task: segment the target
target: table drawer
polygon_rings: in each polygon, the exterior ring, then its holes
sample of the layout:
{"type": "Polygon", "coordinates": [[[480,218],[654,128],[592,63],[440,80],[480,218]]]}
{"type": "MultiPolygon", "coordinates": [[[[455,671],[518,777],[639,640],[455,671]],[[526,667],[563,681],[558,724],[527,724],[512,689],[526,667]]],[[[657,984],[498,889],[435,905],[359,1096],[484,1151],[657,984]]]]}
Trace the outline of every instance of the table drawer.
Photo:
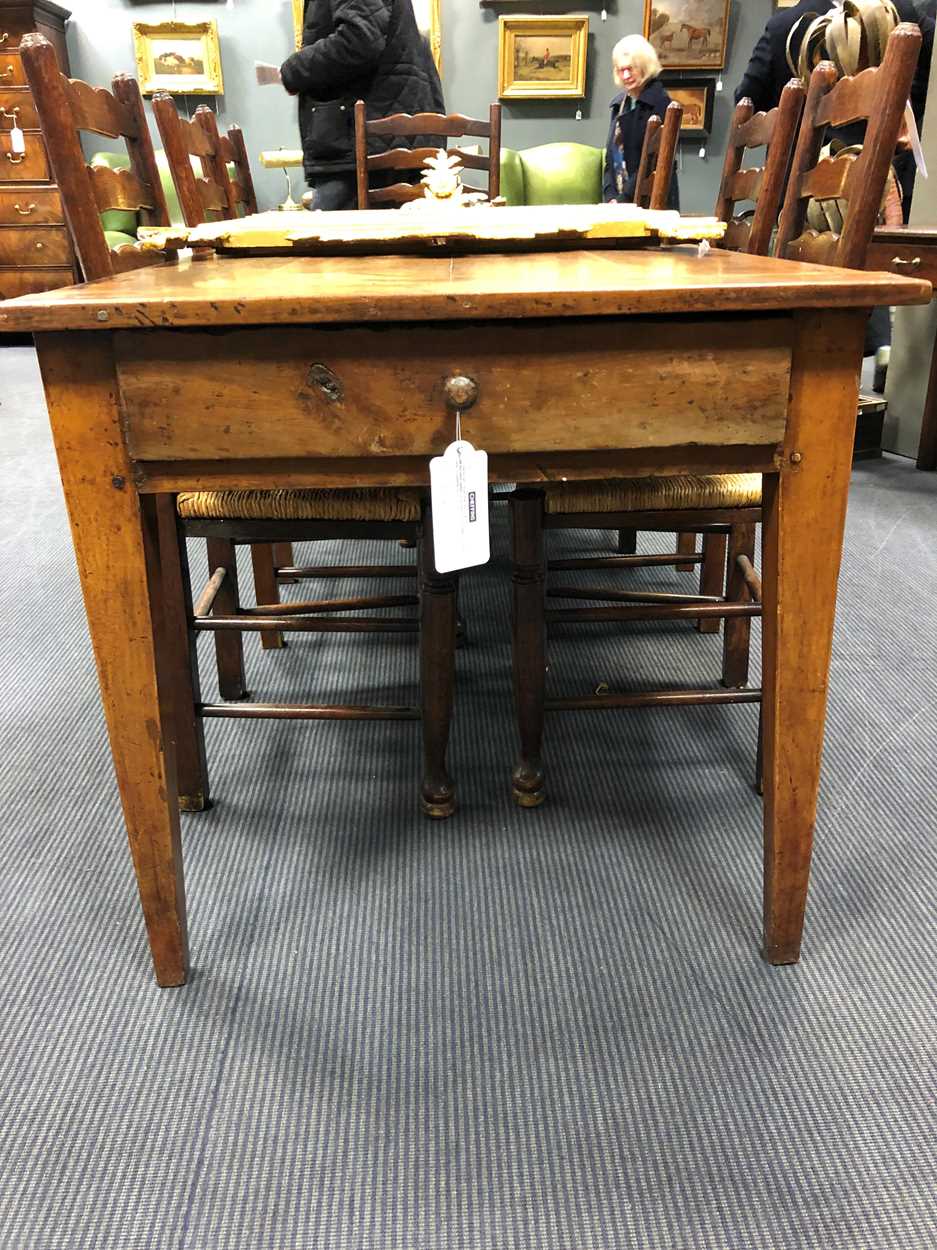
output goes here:
{"type": "Polygon", "coordinates": [[[44,143],[40,131],[26,131],[24,137],[26,150],[24,154],[13,154],[10,135],[7,131],[0,133],[0,182],[47,181],[50,177],[44,143]]]}
{"type": "Polygon", "coordinates": [[[18,47],[23,35],[36,29],[36,25],[32,20],[30,14],[24,11],[20,14],[6,11],[0,14],[0,57],[10,50],[18,47]]]}
{"type": "Polygon", "coordinates": [[[547,451],[645,448],[689,445],[776,445],[784,436],[790,373],[790,320],[781,317],[721,321],[690,319],[681,323],[629,319],[626,327],[610,319],[513,324],[510,336],[498,322],[458,326],[427,323],[379,328],[322,327],[240,330],[211,334],[123,331],[114,337],[129,453],[138,460],[424,455],[440,453],[454,437],[456,420],[446,404],[445,383],[461,373],[476,379],[480,398],[463,418],[464,437],[490,453],[509,453],[537,446],[547,451]]]}
{"type": "Polygon", "coordinates": [[[8,131],[15,124],[25,130],[41,130],[36,104],[30,90],[21,89],[0,90],[0,131],[8,131]]]}
{"type": "Polygon", "coordinates": [[[0,87],[11,87],[28,85],[20,53],[16,51],[8,50],[5,46],[0,48],[0,87]]]}
{"type": "Polygon", "coordinates": [[[0,265],[15,265],[43,267],[68,265],[72,258],[72,251],[68,233],[64,227],[50,227],[22,228],[8,227],[0,229],[0,265]]]}
{"type": "Polygon", "coordinates": [[[39,293],[74,284],[74,269],[67,268],[31,269],[0,269],[0,299],[10,299],[23,295],[39,293]]]}
{"type": "Polygon", "coordinates": [[[933,246],[922,247],[918,244],[878,242],[873,240],[868,252],[864,268],[868,271],[876,271],[889,272],[904,276],[924,279],[937,284],[937,247],[933,246]]]}
{"type": "Polygon", "coordinates": [[[65,221],[61,198],[57,189],[25,186],[17,189],[0,189],[0,226],[20,225],[64,225],[65,221]]]}

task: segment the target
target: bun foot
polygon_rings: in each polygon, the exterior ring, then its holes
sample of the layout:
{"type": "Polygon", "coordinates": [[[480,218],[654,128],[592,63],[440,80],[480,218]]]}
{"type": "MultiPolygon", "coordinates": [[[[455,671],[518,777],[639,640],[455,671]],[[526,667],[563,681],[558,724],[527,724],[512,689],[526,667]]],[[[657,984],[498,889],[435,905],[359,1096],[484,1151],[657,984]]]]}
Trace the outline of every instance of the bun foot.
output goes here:
{"type": "Polygon", "coordinates": [[[512,789],[514,801],[523,808],[531,808],[539,806],[545,798],[543,769],[520,765],[515,769],[512,776],[512,789]]]}

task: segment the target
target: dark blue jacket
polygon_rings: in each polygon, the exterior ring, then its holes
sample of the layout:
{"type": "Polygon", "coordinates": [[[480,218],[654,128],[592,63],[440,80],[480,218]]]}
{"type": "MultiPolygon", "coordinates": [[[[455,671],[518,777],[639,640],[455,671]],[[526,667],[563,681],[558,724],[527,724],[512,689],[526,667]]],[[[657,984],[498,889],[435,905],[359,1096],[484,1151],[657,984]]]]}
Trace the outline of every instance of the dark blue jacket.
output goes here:
{"type": "MultiPolygon", "coordinates": [[[[620,195],[615,183],[614,149],[616,124],[625,94],[621,92],[610,101],[610,121],[606,147],[603,181],[603,201],[633,202],[636,178],[647,124],[651,116],[658,115],[662,122],[671,99],[658,77],[646,82],[633,110],[626,108],[620,117],[624,162],[627,176],[620,195]]],[[[679,196],[676,172],[673,173],[668,208],[679,209],[679,196]]]]}

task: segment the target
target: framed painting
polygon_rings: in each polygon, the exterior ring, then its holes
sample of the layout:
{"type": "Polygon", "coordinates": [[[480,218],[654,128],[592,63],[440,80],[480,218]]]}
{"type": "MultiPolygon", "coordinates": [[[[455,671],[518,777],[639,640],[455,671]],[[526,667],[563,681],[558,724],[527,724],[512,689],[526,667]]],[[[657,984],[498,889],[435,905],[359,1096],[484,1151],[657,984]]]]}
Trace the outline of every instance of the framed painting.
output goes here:
{"type": "Polygon", "coordinates": [[[584,96],[589,17],[527,17],[508,18],[501,16],[499,20],[499,75],[498,94],[500,98],[545,99],[584,96]]]}
{"type": "Polygon", "coordinates": [[[707,138],[711,131],[715,90],[715,80],[708,78],[684,77],[666,81],[665,88],[672,99],[682,105],[684,111],[681,121],[680,137],[688,139],[707,138]]]}
{"type": "Polygon", "coordinates": [[[160,91],[185,95],[195,94],[220,95],[224,90],[217,25],[214,21],[196,23],[168,22],[155,24],[137,23],[133,25],[134,50],[138,77],[142,93],[148,95],[160,91]]]}
{"type": "Polygon", "coordinates": [[[645,0],[643,33],[656,49],[663,70],[678,69],[717,70],[725,66],[730,0],[645,0]]]}
{"type": "Polygon", "coordinates": [[[772,0],[772,6],[774,11],[796,7],[800,0],[772,0]]]}
{"type": "Polygon", "coordinates": [[[304,19],[305,0],[291,0],[292,8],[294,36],[295,48],[298,50],[302,45],[302,38],[304,19]]]}

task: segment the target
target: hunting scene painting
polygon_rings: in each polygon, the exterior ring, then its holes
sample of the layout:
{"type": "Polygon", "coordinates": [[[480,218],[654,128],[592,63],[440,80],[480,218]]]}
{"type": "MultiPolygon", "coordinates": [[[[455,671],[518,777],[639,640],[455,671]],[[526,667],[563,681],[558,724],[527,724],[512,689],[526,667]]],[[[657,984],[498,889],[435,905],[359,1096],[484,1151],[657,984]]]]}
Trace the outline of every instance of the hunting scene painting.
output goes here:
{"type": "Polygon", "coordinates": [[[557,18],[539,17],[503,18],[499,18],[499,95],[503,98],[553,98],[584,95],[588,17],[557,18]]]}
{"type": "Polygon", "coordinates": [[[656,50],[663,69],[701,69],[716,70],[724,67],[728,25],[729,0],[645,0],[644,33],[656,50]]]}

